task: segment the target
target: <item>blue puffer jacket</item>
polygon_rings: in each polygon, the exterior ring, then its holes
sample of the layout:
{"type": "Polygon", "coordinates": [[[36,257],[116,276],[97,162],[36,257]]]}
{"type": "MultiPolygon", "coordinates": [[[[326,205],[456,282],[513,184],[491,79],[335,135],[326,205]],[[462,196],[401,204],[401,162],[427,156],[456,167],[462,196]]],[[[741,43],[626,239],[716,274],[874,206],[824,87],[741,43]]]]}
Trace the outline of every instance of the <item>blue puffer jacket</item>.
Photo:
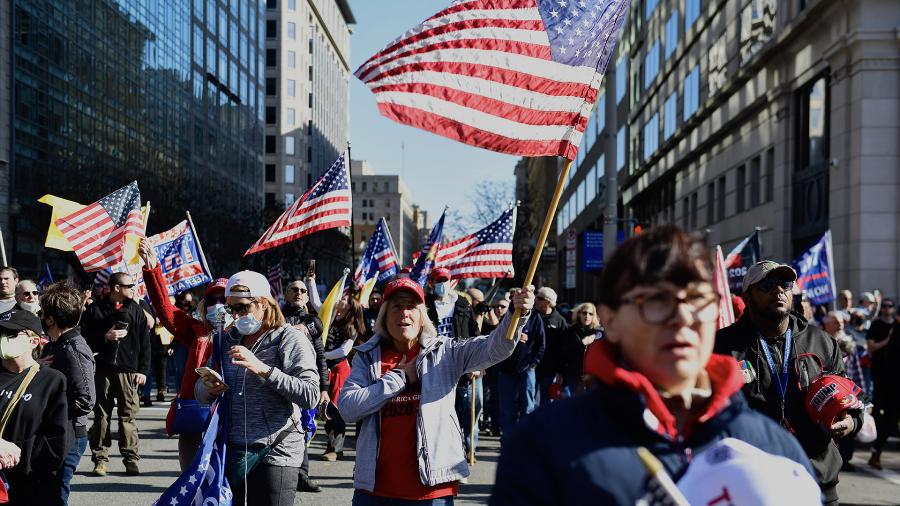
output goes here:
{"type": "Polygon", "coordinates": [[[585,394],[543,407],[522,422],[503,448],[490,505],[632,505],[647,493],[648,474],[635,451],[639,447],[647,447],[662,463],[675,482],[685,473],[693,454],[726,437],[738,438],[771,454],[783,456],[802,464],[812,476],[809,460],[799,444],[790,434],[770,419],[750,409],[739,390],[742,383],[736,363],[728,357],[713,356],[707,366],[713,393],[705,410],[685,425],[682,434],[675,429],[674,419],[646,377],[618,367],[613,348],[606,342],[597,342],[589,348],[585,361],[585,372],[598,377],[599,385],[585,394]]]}

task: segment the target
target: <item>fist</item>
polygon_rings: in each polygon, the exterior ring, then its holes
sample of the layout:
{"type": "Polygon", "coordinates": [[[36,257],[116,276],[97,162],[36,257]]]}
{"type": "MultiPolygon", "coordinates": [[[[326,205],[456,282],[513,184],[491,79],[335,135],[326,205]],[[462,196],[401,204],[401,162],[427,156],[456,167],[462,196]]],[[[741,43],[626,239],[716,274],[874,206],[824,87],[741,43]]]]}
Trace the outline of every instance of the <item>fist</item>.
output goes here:
{"type": "Polygon", "coordinates": [[[115,342],[126,337],[128,331],[123,329],[119,330],[113,328],[108,331],[105,336],[106,340],[110,342],[115,342]]]}
{"type": "Polygon", "coordinates": [[[524,313],[530,312],[534,305],[534,285],[530,285],[521,289],[517,289],[513,290],[512,299],[512,303],[515,308],[520,310],[524,313]]]}

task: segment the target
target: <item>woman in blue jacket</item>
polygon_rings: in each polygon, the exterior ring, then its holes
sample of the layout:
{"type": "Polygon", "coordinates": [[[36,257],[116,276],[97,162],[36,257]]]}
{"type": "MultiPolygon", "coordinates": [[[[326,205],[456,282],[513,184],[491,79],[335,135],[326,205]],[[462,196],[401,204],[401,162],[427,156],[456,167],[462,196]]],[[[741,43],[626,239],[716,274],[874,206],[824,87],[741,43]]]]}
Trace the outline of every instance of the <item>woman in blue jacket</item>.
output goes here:
{"type": "Polygon", "coordinates": [[[788,457],[811,473],[808,459],[794,437],[770,419],[749,409],[739,390],[744,382],[737,364],[731,357],[712,355],[717,323],[719,298],[713,287],[709,251],[700,240],[674,227],[655,228],[626,241],[616,252],[603,273],[599,312],[607,336],[588,347],[583,372],[593,378],[593,384],[584,394],[544,407],[520,424],[504,446],[491,499],[492,505],[587,504],[633,504],[646,497],[651,479],[636,450],[642,446],[651,452],[675,481],[685,473],[693,455],[726,438],[737,438],[773,455],[788,457]]]}

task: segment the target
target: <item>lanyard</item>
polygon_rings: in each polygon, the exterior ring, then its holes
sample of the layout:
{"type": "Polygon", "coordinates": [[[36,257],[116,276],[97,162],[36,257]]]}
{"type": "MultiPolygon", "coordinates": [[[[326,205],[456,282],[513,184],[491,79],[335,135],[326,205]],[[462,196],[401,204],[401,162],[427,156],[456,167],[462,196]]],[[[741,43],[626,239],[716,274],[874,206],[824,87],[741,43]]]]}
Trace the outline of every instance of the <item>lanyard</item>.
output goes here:
{"type": "Polygon", "coordinates": [[[786,333],[786,342],[783,354],[783,365],[781,374],[778,373],[777,369],[768,345],[762,335],[759,335],[759,341],[767,360],[770,369],[774,378],[778,385],[781,398],[783,404],[786,397],[788,382],[788,370],[792,345],[792,329],[789,328],[786,333]]]}

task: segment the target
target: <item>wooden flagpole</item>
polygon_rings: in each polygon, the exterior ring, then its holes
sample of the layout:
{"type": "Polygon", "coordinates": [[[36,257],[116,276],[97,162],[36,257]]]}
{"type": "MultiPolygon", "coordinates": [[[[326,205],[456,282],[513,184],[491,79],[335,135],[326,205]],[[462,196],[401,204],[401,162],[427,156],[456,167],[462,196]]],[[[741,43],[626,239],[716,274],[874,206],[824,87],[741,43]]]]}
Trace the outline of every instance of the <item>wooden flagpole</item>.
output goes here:
{"type": "MultiPolygon", "coordinates": [[[[568,179],[568,175],[573,162],[572,160],[567,160],[560,173],[552,199],[537,240],[537,243],[523,283],[523,287],[527,286],[532,284],[542,252],[555,216],[562,192],[568,179]]],[[[513,313],[509,328],[507,330],[506,339],[512,340],[519,320],[521,317],[521,310],[517,307],[513,313]]]]}

